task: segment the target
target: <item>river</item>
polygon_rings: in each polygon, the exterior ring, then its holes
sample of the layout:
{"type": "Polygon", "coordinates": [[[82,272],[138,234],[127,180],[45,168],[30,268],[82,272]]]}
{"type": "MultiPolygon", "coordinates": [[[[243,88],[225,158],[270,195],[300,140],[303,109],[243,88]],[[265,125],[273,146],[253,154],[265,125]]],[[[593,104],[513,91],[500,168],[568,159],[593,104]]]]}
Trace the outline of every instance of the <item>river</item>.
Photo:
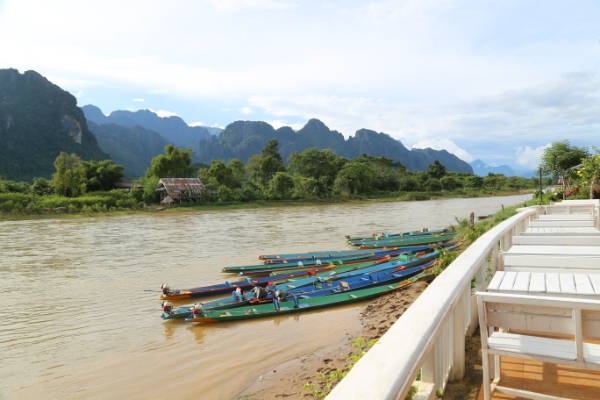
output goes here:
{"type": "Polygon", "coordinates": [[[402,231],[449,225],[473,211],[479,216],[496,212],[501,206],[519,203],[532,196],[517,196],[408,202],[361,203],[128,215],[124,216],[8,221],[0,222],[0,278],[2,293],[0,300],[0,399],[67,398],[126,398],[231,399],[275,365],[339,342],[341,337],[360,331],[361,304],[286,317],[204,326],[195,326],[183,323],[161,322],[158,288],[163,281],[176,288],[221,282],[226,278],[220,271],[223,266],[253,263],[258,254],[346,248],[343,235],[381,231],[402,231]]]}

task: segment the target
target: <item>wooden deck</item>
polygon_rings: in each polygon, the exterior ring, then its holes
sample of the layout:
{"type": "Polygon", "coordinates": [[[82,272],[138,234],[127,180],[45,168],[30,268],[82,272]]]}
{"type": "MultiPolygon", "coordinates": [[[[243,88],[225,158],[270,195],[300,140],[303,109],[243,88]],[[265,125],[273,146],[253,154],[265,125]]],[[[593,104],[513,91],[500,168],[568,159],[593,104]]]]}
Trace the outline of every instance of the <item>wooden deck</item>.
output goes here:
{"type": "MultiPolygon", "coordinates": [[[[500,385],[522,389],[554,396],[584,400],[600,400],[600,371],[581,370],[572,367],[532,361],[508,357],[501,357],[501,374],[500,385]]],[[[525,399],[521,397],[514,397],[495,391],[492,396],[492,400],[525,399]]],[[[478,400],[483,400],[483,390],[480,390],[478,400]]]]}
{"type": "MultiPolygon", "coordinates": [[[[549,296],[557,298],[581,298],[600,299],[600,233],[594,211],[590,214],[546,214],[530,221],[526,230],[513,238],[512,246],[503,253],[504,271],[496,272],[487,289],[488,293],[523,294],[523,299],[534,299],[528,296],[549,296]]],[[[514,353],[534,355],[530,357],[517,358],[504,355],[500,357],[500,380],[497,386],[524,391],[513,396],[497,390],[493,391],[491,398],[496,400],[519,399],[528,394],[534,399],[549,399],[560,398],[586,400],[600,400],[600,371],[539,361],[539,348],[530,346],[530,350],[515,348],[514,353]]],[[[528,303],[518,304],[522,307],[530,306],[524,327],[534,324],[534,319],[547,317],[542,310],[535,311],[535,305],[528,303]]],[[[545,332],[558,333],[557,319],[548,319],[548,324],[538,326],[545,332]]],[[[598,336],[596,332],[586,331],[583,336],[596,345],[598,336]]],[[[513,326],[507,319],[498,327],[513,326]]],[[[483,385],[477,398],[484,400],[483,385]]],[[[526,337],[541,343],[541,339],[533,339],[535,335],[526,337]]],[[[500,332],[490,336],[501,336],[500,332]]]]}

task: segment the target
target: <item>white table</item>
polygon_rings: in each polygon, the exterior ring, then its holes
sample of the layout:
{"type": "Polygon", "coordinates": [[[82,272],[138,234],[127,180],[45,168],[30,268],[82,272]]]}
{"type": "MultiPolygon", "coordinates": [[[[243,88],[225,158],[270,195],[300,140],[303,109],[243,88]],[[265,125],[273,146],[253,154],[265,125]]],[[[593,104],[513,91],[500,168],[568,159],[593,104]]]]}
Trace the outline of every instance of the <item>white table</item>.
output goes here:
{"type": "Polygon", "coordinates": [[[487,290],[491,292],[499,292],[521,294],[542,295],[578,297],[583,296],[600,296],[600,273],[591,273],[583,272],[579,273],[559,272],[539,272],[517,271],[497,271],[488,286],[487,290]]]}

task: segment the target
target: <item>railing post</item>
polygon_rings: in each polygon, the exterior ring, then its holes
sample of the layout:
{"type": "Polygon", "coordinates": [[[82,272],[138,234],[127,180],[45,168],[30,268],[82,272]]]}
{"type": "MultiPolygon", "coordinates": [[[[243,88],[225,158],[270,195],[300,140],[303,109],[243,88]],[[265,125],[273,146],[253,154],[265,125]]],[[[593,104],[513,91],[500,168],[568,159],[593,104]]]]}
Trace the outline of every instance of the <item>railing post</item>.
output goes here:
{"type": "Polygon", "coordinates": [[[439,357],[438,352],[437,340],[435,340],[431,349],[426,357],[421,370],[421,380],[426,383],[431,383],[434,387],[433,392],[439,387],[437,383],[441,382],[441,378],[439,375],[439,370],[437,365],[439,357]]]}
{"type": "MultiPolygon", "coordinates": [[[[453,355],[452,366],[450,376],[450,380],[455,381],[460,380],[464,377],[465,365],[465,334],[466,300],[467,298],[463,293],[454,308],[452,321],[453,321],[452,327],[453,331],[452,334],[453,342],[451,346],[453,349],[453,355]]],[[[470,292],[470,288],[467,288],[468,292],[470,292]]]]}

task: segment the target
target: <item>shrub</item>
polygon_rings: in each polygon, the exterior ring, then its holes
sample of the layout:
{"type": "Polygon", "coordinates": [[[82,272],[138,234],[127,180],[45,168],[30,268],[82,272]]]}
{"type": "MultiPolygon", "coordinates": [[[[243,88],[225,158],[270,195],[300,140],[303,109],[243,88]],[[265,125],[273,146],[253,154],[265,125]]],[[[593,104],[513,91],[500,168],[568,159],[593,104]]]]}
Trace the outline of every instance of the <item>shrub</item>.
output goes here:
{"type": "Polygon", "coordinates": [[[434,178],[430,178],[427,182],[425,186],[428,191],[436,192],[441,190],[442,188],[442,186],[439,180],[434,178]]]}

